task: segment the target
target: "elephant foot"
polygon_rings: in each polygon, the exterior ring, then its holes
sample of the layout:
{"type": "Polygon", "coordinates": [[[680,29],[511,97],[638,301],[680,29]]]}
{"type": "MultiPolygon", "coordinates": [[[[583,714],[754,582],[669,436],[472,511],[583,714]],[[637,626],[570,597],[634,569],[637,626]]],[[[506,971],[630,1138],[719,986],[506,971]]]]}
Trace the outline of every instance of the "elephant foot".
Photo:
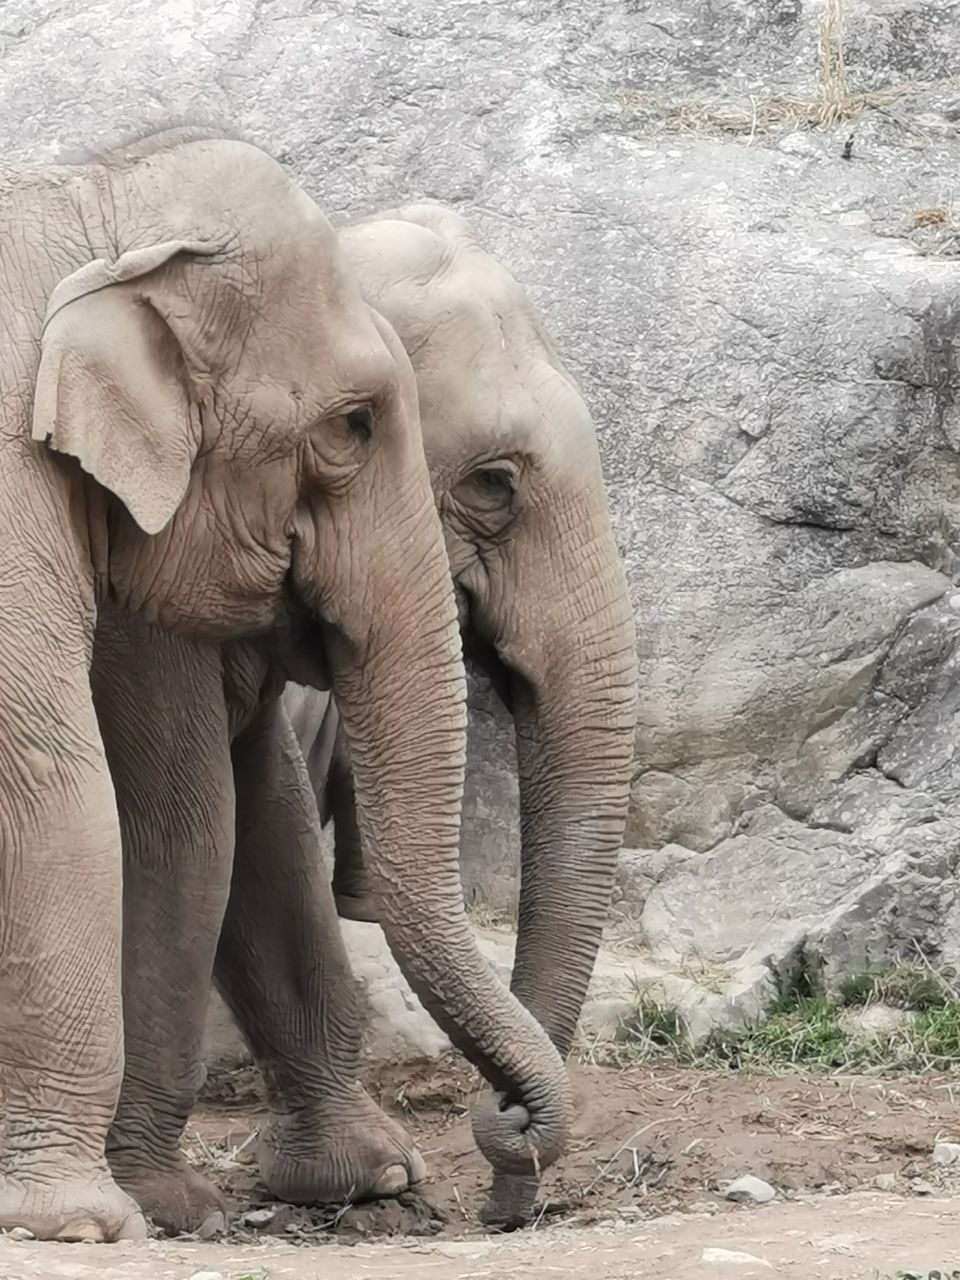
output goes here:
{"type": "Polygon", "coordinates": [[[145,1238],[147,1233],[144,1218],[137,1205],[114,1181],[107,1169],[93,1171],[89,1176],[41,1179],[33,1178],[7,1178],[0,1182],[0,1230],[26,1228],[37,1240],[98,1243],[145,1238]]]}
{"type": "Polygon", "coordinates": [[[173,1169],[163,1171],[148,1168],[127,1172],[116,1170],[119,1183],[158,1228],[170,1235],[193,1234],[202,1239],[211,1239],[223,1233],[227,1225],[227,1205],[220,1191],[207,1179],[192,1169],[181,1158],[173,1169]]]}
{"type": "Polygon", "coordinates": [[[378,923],[379,919],[373,897],[365,893],[358,894],[345,892],[339,892],[335,890],[334,896],[337,910],[339,917],[359,922],[378,923]]]}
{"type": "Polygon", "coordinates": [[[259,1165],[262,1178],[273,1195],[282,1200],[302,1205],[354,1202],[398,1195],[426,1177],[426,1165],[411,1139],[358,1085],[355,1093],[339,1093],[314,1104],[282,1113],[274,1112],[260,1139],[259,1165]]]}
{"type": "Polygon", "coordinates": [[[481,1220],[486,1225],[498,1227],[503,1230],[513,1230],[528,1224],[533,1218],[539,1184],[536,1177],[521,1176],[495,1173],[490,1195],[480,1214],[481,1220]]]}

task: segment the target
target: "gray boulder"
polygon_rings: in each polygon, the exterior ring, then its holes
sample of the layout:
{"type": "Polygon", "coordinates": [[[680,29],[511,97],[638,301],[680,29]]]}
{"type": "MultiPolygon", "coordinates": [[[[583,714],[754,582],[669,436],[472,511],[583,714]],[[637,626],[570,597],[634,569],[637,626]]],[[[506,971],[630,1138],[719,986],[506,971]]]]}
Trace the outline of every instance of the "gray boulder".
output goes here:
{"type": "MultiPolygon", "coordinates": [[[[960,166],[960,104],[953,76],[960,57],[956,9],[938,0],[636,0],[452,5],[445,0],[225,0],[215,5],[139,0],[6,0],[0,37],[0,138],[6,155],[51,154],[186,113],[227,117],[289,164],[335,219],[426,196],[456,205],[529,288],[595,412],[615,522],[639,622],[642,687],[630,846],[682,851],[660,876],[629,868],[619,887],[618,918],[641,923],[664,956],[701,953],[785,971],[799,958],[828,977],[920,944],[935,959],[960,954],[960,911],[954,886],[960,795],[955,762],[960,494],[957,328],[960,323],[960,215],[951,200],[960,166]]],[[[515,895],[517,834],[509,725],[480,685],[474,691],[463,866],[471,901],[509,909],[515,895]]]]}

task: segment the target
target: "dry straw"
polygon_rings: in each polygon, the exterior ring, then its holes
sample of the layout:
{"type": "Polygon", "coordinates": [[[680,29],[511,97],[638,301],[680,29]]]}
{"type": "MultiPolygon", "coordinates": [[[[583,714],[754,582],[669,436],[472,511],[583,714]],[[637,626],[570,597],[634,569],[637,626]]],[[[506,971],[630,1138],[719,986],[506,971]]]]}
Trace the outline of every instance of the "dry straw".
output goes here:
{"type": "Polygon", "coordinates": [[[615,96],[621,105],[636,110],[648,110],[659,115],[666,130],[679,133],[727,133],[750,138],[779,129],[802,126],[828,128],[857,117],[866,109],[882,109],[906,94],[910,86],[900,85],[863,93],[850,92],[843,53],[846,0],[822,0],[819,27],[818,54],[818,80],[816,96],[807,97],[777,96],[749,98],[749,106],[695,99],[668,100],[659,95],[638,90],[621,90],[615,96]]]}

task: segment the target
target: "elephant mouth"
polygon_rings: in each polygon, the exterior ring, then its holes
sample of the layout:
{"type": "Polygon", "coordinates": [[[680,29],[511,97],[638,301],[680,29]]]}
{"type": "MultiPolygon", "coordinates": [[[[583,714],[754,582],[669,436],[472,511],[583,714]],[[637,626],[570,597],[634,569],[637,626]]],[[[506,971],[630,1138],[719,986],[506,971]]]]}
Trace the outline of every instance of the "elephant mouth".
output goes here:
{"type": "Polygon", "coordinates": [[[287,679],[301,685],[324,691],[331,689],[332,680],[328,658],[329,644],[329,624],[310,610],[298,597],[292,587],[288,585],[285,592],[284,607],[274,634],[275,657],[287,679]]]}
{"type": "Polygon", "coordinates": [[[482,638],[472,618],[470,596],[460,584],[456,582],[455,590],[464,662],[469,674],[483,683],[488,683],[502,704],[512,716],[513,710],[513,683],[516,678],[515,674],[500,658],[493,644],[482,638]]]}

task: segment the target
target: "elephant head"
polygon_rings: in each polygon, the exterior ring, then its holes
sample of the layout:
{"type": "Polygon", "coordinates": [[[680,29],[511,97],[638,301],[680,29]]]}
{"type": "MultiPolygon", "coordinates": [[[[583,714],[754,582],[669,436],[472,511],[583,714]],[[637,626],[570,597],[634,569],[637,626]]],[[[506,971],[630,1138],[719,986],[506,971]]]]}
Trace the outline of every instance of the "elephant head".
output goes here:
{"type": "MultiPolygon", "coordinates": [[[[586,407],[515,279],[477,244],[458,215],[428,204],[388,212],[341,230],[341,243],[367,298],[390,321],[411,356],[417,379],[425,452],[460,603],[465,649],[493,668],[496,683],[512,710],[518,751],[522,841],[522,877],[518,938],[512,988],[565,1056],[570,1047],[605,923],[625,821],[634,748],[637,668],[632,610],[608,514],[595,433],[586,407]]],[[[362,905],[341,900],[342,914],[372,918],[362,905]]],[[[425,998],[432,1012],[444,997],[441,981],[425,998]]],[[[372,914],[381,919],[390,904],[377,895],[372,914]]]]}
{"type": "Polygon", "coordinates": [[[563,1062],[534,1020],[498,981],[473,944],[464,912],[458,865],[459,814],[465,758],[465,687],[448,561],[419,436],[416,383],[408,357],[389,325],[363,300],[328,221],[268,156],[245,144],[178,133],[125,149],[77,172],[78,203],[87,210],[88,234],[122,251],[84,263],[56,286],[47,309],[34,412],[34,438],[73,458],[99,483],[91,536],[105,584],[122,605],[162,624],[221,638],[283,624],[311,654],[315,683],[331,677],[356,772],[359,819],[398,950],[418,957],[411,980],[436,991],[442,1015],[453,1036],[486,1026],[485,1070],[519,1106],[490,1113],[482,1123],[484,1148],[496,1168],[517,1173],[553,1159],[567,1139],[571,1105],[563,1062]],[[432,927],[438,912],[447,923],[442,937],[432,927]]]}
{"type": "Polygon", "coordinates": [[[570,1047],[606,916],[626,815],[636,719],[636,652],[632,611],[608,513],[595,434],[587,409],[515,279],[477,244],[461,217],[439,206],[421,205],[384,213],[341,230],[340,240],[366,298],[388,319],[410,353],[418,384],[424,448],[461,606],[465,649],[492,663],[495,681],[512,710],[518,748],[522,838],[522,890],[513,988],[564,1054],[570,1047]]]}

